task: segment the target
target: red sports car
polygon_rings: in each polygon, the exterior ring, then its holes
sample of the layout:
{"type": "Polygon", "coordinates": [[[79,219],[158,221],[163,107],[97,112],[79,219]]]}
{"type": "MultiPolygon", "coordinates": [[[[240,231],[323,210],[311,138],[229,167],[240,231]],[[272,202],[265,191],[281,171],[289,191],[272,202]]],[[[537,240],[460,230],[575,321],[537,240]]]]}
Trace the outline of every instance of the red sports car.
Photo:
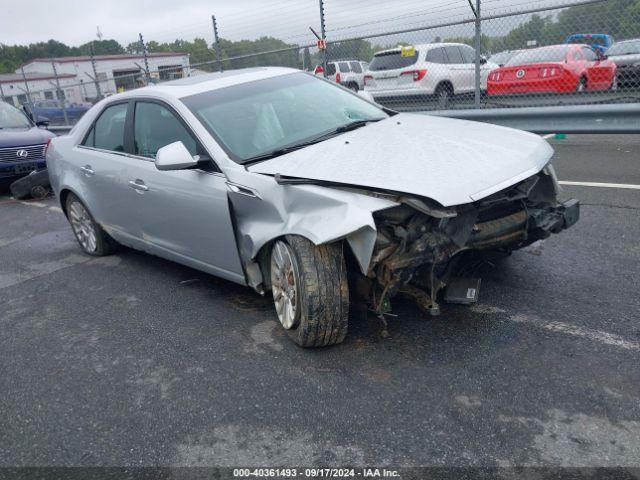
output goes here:
{"type": "Polygon", "coordinates": [[[560,93],[605,90],[615,87],[616,67],[615,63],[599,55],[591,48],[585,45],[555,45],[520,52],[508,61],[506,65],[491,72],[488,77],[487,88],[488,95],[503,95],[529,93],[560,93]]]}

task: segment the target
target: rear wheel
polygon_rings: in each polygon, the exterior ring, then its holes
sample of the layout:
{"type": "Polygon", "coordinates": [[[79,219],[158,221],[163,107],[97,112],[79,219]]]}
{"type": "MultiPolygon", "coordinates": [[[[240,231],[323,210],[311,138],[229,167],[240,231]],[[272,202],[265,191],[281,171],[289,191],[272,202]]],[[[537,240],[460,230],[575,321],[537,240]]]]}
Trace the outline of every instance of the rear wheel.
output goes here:
{"type": "Polygon", "coordinates": [[[451,85],[444,83],[446,84],[440,84],[436,89],[435,93],[436,99],[438,103],[438,107],[441,109],[445,109],[449,107],[451,100],[453,96],[453,89],[451,85]]]}
{"type": "Polygon", "coordinates": [[[66,213],[75,236],[78,242],[85,253],[95,256],[104,256],[114,253],[117,248],[117,243],[98,225],[82,202],[73,194],[69,194],[66,201],[66,213]]]}
{"type": "Polygon", "coordinates": [[[347,86],[349,86],[347,87],[357,93],[359,90],[358,84],[354,82],[350,82],[347,86]]]}
{"type": "Polygon", "coordinates": [[[270,266],[272,289],[276,312],[281,323],[293,341],[304,347],[319,347],[341,343],[345,338],[348,327],[349,300],[346,267],[341,243],[317,246],[301,236],[288,236],[284,239],[277,240],[272,247],[270,266]]]}

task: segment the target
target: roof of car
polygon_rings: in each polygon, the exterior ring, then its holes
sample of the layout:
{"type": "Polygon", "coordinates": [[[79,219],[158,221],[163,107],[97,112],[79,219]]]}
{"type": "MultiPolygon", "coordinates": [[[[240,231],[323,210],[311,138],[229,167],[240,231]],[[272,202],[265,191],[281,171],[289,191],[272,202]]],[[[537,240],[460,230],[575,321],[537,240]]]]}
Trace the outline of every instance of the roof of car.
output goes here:
{"type": "Polygon", "coordinates": [[[298,72],[302,71],[293,68],[275,67],[257,67],[250,68],[211,73],[188,77],[142,88],[130,91],[120,95],[129,97],[143,96],[150,93],[157,92],[178,98],[182,98],[200,93],[219,89],[235,85],[298,72]]]}
{"type": "MultiPolygon", "coordinates": [[[[420,44],[412,45],[417,51],[422,50],[450,46],[469,46],[461,43],[446,42],[448,43],[440,43],[420,44]]],[[[374,55],[375,56],[382,54],[394,52],[400,52],[402,47],[401,46],[396,47],[376,52],[374,55]]]]}

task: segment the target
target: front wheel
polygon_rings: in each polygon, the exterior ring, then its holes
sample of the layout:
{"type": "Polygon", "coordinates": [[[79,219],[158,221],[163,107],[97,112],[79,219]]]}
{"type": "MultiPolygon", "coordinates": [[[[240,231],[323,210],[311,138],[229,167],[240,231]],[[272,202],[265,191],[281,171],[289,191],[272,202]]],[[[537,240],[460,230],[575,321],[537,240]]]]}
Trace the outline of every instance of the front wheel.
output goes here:
{"type": "Polygon", "coordinates": [[[270,273],[275,308],[280,322],[294,342],[303,347],[321,347],[341,343],[345,338],[348,327],[349,303],[347,272],[341,243],[317,246],[301,236],[288,236],[275,242],[271,251],[270,273]]]}
{"type": "Polygon", "coordinates": [[[585,77],[581,77],[576,88],[576,92],[579,93],[583,93],[586,91],[587,87],[587,80],[585,77]]]}

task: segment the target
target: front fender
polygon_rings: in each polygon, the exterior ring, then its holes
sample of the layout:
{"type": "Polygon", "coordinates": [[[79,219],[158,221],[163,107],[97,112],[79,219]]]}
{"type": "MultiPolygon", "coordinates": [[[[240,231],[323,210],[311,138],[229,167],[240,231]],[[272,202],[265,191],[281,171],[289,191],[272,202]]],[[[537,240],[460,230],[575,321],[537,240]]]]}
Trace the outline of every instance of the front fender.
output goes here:
{"type": "Polygon", "coordinates": [[[273,177],[259,174],[238,171],[229,174],[231,184],[247,187],[253,194],[245,190],[229,192],[229,197],[235,217],[238,245],[244,263],[254,262],[261,248],[272,240],[285,235],[301,235],[317,245],[343,239],[347,239],[362,272],[366,274],[373,250],[377,232],[372,213],[398,204],[388,199],[370,196],[359,193],[314,185],[279,185],[273,177]]]}

